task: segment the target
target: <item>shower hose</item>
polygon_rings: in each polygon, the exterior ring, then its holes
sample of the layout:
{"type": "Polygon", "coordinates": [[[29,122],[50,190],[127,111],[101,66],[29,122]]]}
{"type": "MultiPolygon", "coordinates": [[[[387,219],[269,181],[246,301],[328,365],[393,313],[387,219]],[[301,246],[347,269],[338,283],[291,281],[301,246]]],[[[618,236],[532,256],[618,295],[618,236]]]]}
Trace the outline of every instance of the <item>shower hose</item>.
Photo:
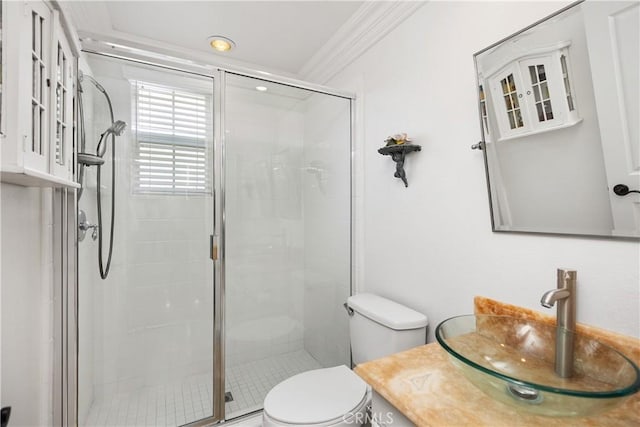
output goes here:
{"type": "MultiPolygon", "coordinates": [[[[98,235],[98,260],[99,272],[102,279],[106,279],[109,272],[112,259],[114,236],[115,204],[116,189],[115,184],[115,135],[110,128],[101,134],[100,139],[97,146],[96,153],[99,157],[103,157],[106,150],[106,143],[110,135],[111,138],[111,186],[112,190],[111,199],[111,214],[110,223],[109,246],[106,265],[103,260],[103,228],[101,190],[101,169],[102,165],[97,165],[97,197],[98,235]],[[105,148],[101,150],[103,139],[105,143],[105,148]]],[[[84,115],[82,99],[82,88],[79,84],[79,103],[81,130],[80,135],[81,151],[84,151],[85,145],[85,132],[84,115]]],[[[85,75],[84,77],[93,83],[96,87],[106,98],[109,110],[111,123],[114,124],[114,115],[111,100],[105,89],[96,81],[91,76],[85,75]]],[[[80,180],[82,183],[84,172],[84,165],[80,165],[80,180]]],[[[78,199],[82,196],[83,190],[81,187],[78,194],[78,199]]]]}
{"type": "MultiPolygon", "coordinates": [[[[98,254],[99,272],[102,279],[106,279],[109,272],[112,259],[114,236],[115,204],[116,189],[115,184],[115,135],[111,133],[111,176],[111,190],[112,188],[111,201],[110,230],[109,239],[109,247],[106,265],[103,264],[103,239],[101,189],[101,169],[102,165],[97,165],[97,205],[98,227],[98,254]]],[[[111,115],[111,120],[113,124],[113,113],[108,95],[107,98],[111,115]]]]}

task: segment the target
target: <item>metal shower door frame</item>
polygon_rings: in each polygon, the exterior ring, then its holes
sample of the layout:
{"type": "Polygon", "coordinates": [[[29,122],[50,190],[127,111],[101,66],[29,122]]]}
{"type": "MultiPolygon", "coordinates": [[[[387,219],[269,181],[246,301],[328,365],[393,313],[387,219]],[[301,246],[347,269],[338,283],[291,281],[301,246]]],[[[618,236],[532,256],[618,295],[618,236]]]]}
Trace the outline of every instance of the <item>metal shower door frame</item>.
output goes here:
{"type": "MultiPolygon", "coordinates": [[[[348,99],[350,104],[350,206],[350,263],[349,294],[353,294],[355,274],[355,258],[354,254],[355,226],[354,205],[355,183],[353,174],[355,158],[355,94],[323,86],[253,70],[243,69],[234,69],[190,61],[182,61],[178,58],[170,57],[162,57],[138,46],[123,46],[98,41],[94,39],[83,45],[83,52],[109,58],[195,75],[212,79],[213,85],[213,178],[213,229],[211,255],[213,266],[213,350],[213,377],[212,416],[185,425],[191,427],[199,427],[225,421],[225,249],[225,138],[225,120],[226,82],[227,73],[266,81],[348,99]]],[[[66,399],[74,403],[73,425],[78,425],[78,366],[79,350],[78,341],[79,335],[76,323],[73,340],[73,359],[67,354],[67,358],[72,360],[66,375],[74,386],[68,388],[66,399]]],[[[68,279],[76,291],[79,284],[77,235],[75,240],[74,277],[68,279]]],[[[77,209],[69,219],[75,230],[77,226],[77,209]]],[[[76,320],[78,311],[78,298],[74,291],[74,309],[76,320]]]]}
{"type": "MultiPolygon", "coordinates": [[[[213,101],[214,107],[212,112],[213,132],[213,172],[214,179],[213,192],[213,212],[212,225],[214,236],[219,234],[219,195],[217,179],[219,174],[217,165],[219,138],[219,119],[217,111],[220,107],[220,100],[218,76],[201,67],[177,66],[156,61],[151,61],[110,51],[100,51],[89,49],[83,49],[83,53],[97,55],[101,57],[127,61],[135,64],[184,73],[206,78],[211,80],[213,101]]],[[[214,392],[212,398],[212,415],[202,419],[185,425],[192,427],[198,427],[224,421],[224,350],[219,347],[223,341],[223,312],[223,299],[221,293],[219,274],[221,269],[219,260],[212,260],[213,276],[212,286],[214,305],[214,319],[212,327],[213,353],[213,361],[212,365],[214,392]]],[[[75,387],[67,393],[67,399],[74,402],[75,422],[68,425],[78,425],[78,400],[79,396],[77,380],[79,374],[78,370],[79,350],[78,340],[79,336],[76,325],[74,349],[74,369],[69,370],[65,375],[74,380],[75,387]]],[[[74,283],[79,283],[78,260],[78,246],[76,237],[74,283]]],[[[77,208],[72,219],[77,228],[77,208]]],[[[78,314],[79,302],[76,298],[74,310],[78,314]]]]}
{"type": "MultiPolygon", "coordinates": [[[[215,201],[215,229],[214,241],[219,254],[218,265],[216,272],[216,296],[220,297],[220,306],[216,306],[216,311],[221,317],[216,317],[215,335],[222,340],[215,343],[215,349],[223,352],[217,360],[214,356],[214,373],[221,376],[221,381],[214,383],[214,395],[221,396],[217,403],[221,405],[220,411],[223,415],[222,419],[217,421],[224,421],[225,368],[225,310],[226,272],[225,268],[226,216],[225,202],[226,186],[226,132],[225,125],[226,111],[224,107],[226,102],[227,75],[238,76],[296,88],[329,96],[333,96],[349,100],[349,123],[350,127],[349,142],[349,225],[349,295],[353,295],[356,276],[355,261],[355,253],[356,227],[354,198],[356,186],[354,175],[356,156],[355,144],[356,128],[356,98],[354,94],[289,78],[275,76],[269,73],[253,71],[218,68],[215,73],[215,105],[218,107],[214,122],[215,130],[214,155],[215,201]]],[[[242,416],[250,416],[254,412],[242,416]]]]}

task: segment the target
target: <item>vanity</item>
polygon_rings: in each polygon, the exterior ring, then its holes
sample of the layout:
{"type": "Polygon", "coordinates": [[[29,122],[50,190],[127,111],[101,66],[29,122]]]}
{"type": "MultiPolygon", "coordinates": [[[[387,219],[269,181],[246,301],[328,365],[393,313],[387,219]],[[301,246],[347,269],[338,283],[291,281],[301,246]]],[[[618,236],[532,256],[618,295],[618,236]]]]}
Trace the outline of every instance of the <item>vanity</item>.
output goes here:
{"type": "MultiPolygon", "coordinates": [[[[636,393],[615,408],[597,415],[585,417],[551,417],[531,414],[495,400],[477,388],[453,365],[447,352],[436,342],[359,365],[354,371],[373,388],[372,422],[380,426],[491,426],[599,426],[635,426],[640,424],[640,393],[636,393]]],[[[553,325],[556,320],[551,316],[546,316],[534,311],[477,296],[474,301],[475,315],[503,315],[532,320],[553,325]]],[[[640,360],[640,340],[579,324],[577,330],[581,334],[595,338],[599,341],[615,348],[637,364],[640,360]]]]}

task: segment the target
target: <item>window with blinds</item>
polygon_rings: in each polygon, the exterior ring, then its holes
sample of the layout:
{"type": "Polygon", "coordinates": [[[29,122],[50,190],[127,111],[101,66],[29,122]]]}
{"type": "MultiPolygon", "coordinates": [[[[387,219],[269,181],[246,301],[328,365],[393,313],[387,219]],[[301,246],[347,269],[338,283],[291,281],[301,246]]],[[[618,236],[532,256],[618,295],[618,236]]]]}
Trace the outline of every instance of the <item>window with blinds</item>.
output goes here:
{"type": "Polygon", "coordinates": [[[212,102],[210,96],[141,82],[134,82],[134,91],[135,130],[137,143],[134,165],[134,192],[142,193],[189,194],[211,193],[211,184],[208,143],[211,139],[212,102]]]}

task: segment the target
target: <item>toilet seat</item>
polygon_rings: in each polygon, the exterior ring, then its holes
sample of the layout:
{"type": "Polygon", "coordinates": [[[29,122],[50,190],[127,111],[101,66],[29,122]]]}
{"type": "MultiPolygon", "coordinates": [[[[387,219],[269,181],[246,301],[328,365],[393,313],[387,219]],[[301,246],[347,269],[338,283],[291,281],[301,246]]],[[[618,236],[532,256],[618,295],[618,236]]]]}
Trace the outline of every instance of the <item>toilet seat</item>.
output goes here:
{"type": "Polygon", "coordinates": [[[336,367],[308,371],[294,376],[275,386],[267,395],[264,402],[264,415],[276,422],[291,425],[330,425],[343,422],[366,406],[368,399],[367,384],[344,365],[336,367]]]}

